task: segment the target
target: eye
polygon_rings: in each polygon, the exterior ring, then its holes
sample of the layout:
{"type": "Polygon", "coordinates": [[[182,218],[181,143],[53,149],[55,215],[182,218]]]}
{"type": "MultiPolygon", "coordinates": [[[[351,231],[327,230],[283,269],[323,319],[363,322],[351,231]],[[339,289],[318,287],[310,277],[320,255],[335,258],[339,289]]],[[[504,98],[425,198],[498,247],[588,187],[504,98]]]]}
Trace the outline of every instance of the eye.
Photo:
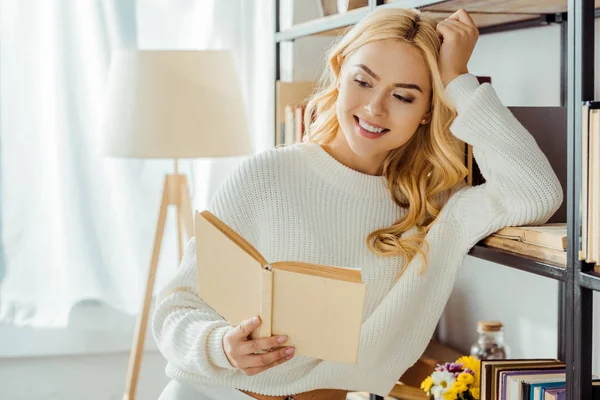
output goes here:
{"type": "Polygon", "coordinates": [[[370,87],[370,85],[366,82],[362,81],[358,79],[354,79],[355,83],[356,81],[359,87],[370,87]]]}
{"type": "Polygon", "coordinates": [[[399,95],[394,95],[394,97],[395,97],[401,101],[405,103],[407,103],[409,104],[413,102],[413,99],[409,99],[401,96],[399,95]]]}

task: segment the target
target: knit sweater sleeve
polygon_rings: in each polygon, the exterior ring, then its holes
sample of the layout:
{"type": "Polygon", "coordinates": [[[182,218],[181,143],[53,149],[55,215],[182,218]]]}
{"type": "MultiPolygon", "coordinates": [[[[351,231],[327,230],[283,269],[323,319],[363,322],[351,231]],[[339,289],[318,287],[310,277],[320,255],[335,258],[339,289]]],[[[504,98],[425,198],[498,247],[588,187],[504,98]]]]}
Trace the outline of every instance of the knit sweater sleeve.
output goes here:
{"type": "Polygon", "coordinates": [[[449,209],[445,211],[453,214],[462,226],[465,250],[470,249],[480,240],[506,226],[515,226],[543,224],[555,213],[562,203],[563,195],[561,185],[548,160],[539,147],[533,137],[500,101],[491,85],[487,83],[480,85],[476,77],[467,73],[456,78],[447,86],[446,93],[454,103],[458,114],[449,129],[455,136],[472,146],[475,159],[486,182],[482,185],[464,188],[455,193],[446,205],[449,209]]]}
{"type": "MultiPolygon", "coordinates": [[[[222,343],[224,335],[233,327],[201,299],[198,290],[196,255],[196,241],[193,237],[187,245],[181,264],[176,274],[160,291],[156,300],[156,308],[153,316],[152,331],[158,346],[167,361],[183,371],[210,379],[221,378],[235,373],[237,369],[230,364],[225,354],[222,343]]],[[[258,235],[254,217],[256,189],[259,176],[256,170],[255,160],[251,157],[242,161],[221,185],[206,208],[254,244],[258,235]]]]}

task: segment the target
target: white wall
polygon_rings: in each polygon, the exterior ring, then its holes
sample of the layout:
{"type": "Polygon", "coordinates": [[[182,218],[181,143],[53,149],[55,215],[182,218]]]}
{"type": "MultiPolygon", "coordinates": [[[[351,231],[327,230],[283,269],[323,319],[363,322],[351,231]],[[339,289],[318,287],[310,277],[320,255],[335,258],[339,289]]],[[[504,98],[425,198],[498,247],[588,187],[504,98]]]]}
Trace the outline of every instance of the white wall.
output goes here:
{"type": "MultiPolygon", "coordinates": [[[[465,353],[476,339],[476,324],[479,319],[499,319],[505,324],[505,338],[511,349],[510,357],[555,357],[557,348],[558,282],[468,256],[460,272],[455,288],[439,326],[441,338],[465,353]]],[[[469,71],[476,75],[491,76],[493,85],[503,103],[508,106],[560,106],[560,26],[553,25],[517,31],[481,35],[469,64],[469,71]]],[[[293,65],[282,66],[282,71],[295,80],[313,80],[324,67],[324,50],[335,39],[319,37],[299,40],[285,61],[293,60],[293,65]]],[[[296,1],[294,22],[301,22],[318,16],[318,10],[313,3],[296,1]]],[[[594,346],[600,343],[600,299],[595,295],[594,346]]],[[[594,351],[593,373],[600,375],[600,356],[594,351]]],[[[596,99],[600,99],[600,84],[596,78],[596,99]]],[[[598,20],[596,43],[600,43],[598,39],[598,20]]]]}

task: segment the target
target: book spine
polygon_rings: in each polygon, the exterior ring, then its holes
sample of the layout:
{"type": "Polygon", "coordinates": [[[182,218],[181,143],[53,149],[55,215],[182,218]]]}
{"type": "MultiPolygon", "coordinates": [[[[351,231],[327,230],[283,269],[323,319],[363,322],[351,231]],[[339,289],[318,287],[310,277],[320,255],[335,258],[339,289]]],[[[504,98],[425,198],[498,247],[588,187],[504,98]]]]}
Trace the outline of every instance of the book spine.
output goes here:
{"type": "Polygon", "coordinates": [[[582,180],[581,205],[582,223],[580,239],[580,247],[579,260],[588,260],[588,250],[587,246],[588,234],[588,207],[589,171],[589,141],[590,137],[589,128],[589,104],[584,102],[582,109],[582,180]]]}
{"type": "Polygon", "coordinates": [[[273,289],[273,272],[271,267],[268,263],[261,271],[260,288],[261,297],[260,298],[260,310],[261,324],[259,328],[259,337],[270,337],[272,334],[272,311],[273,289]]]}

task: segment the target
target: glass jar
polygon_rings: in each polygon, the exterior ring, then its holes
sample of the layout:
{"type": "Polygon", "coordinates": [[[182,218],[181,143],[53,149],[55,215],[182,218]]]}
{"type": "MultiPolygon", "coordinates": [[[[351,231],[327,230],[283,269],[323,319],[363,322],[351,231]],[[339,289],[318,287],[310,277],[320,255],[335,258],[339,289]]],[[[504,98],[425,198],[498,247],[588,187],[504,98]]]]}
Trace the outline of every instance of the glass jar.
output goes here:
{"type": "Polygon", "coordinates": [[[482,360],[505,359],[509,357],[509,350],[504,341],[504,337],[503,324],[498,321],[479,321],[477,326],[478,338],[477,342],[471,346],[470,354],[477,359],[482,360]]]}

